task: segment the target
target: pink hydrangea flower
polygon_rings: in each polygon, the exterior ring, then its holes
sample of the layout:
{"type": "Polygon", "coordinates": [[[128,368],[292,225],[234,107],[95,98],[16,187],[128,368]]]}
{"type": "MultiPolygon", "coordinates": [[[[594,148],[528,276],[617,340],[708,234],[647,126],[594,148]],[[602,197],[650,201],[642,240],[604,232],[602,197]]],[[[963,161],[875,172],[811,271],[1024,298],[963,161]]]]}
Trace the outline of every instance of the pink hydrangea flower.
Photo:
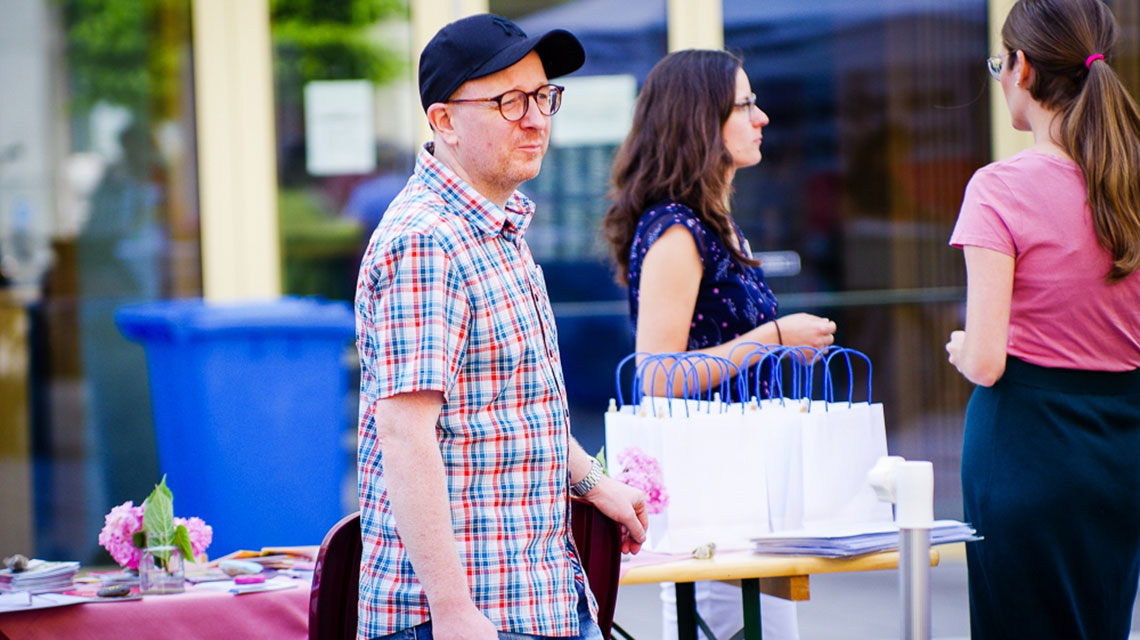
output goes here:
{"type": "Polygon", "coordinates": [[[638,447],[630,447],[618,454],[617,459],[622,468],[616,479],[630,486],[642,490],[646,497],[646,505],[648,513],[655,514],[662,512],[668,505],[669,496],[664,485],[663,475],[659,461],[646,453],[638,447]]]}
{"type": "MultiPolygon", "coordinates": [[[[113,508],[105,517],[105,524],[97,540],[121,567],[128,569],[137,569],[142,555],[142,550],[134,546],[133,538],[135,533],[143,530],[144,505],[134,506],[131,500],[113,508]]],[[[198,517],[184,518],[174,517],[174,524],[185,526],[189,535],[191,549],[196,557],[202,555],[212,542],[212,528],[198,517]]]]}
{"type": "Polygon", "coordinates": [[[212,527],[208,525],[201,519],[197,517],[185,518],[175,517],[174,520],[175,525],[181,525],[185,526],[188,532],[192,551],[195,556],[200,556],[209,546],[212,541],[212,527]]]}
{"type": "Polygon", "coordinates": [[[128,501],[113,508],[105,517],[105,525],[98,537],[98,541],[121,567],[137,570],[142,551],[133,545],[133,536],[135,532],[142,530],[144,509],[142,506],[135,507],[132,501],[128,501]]]}

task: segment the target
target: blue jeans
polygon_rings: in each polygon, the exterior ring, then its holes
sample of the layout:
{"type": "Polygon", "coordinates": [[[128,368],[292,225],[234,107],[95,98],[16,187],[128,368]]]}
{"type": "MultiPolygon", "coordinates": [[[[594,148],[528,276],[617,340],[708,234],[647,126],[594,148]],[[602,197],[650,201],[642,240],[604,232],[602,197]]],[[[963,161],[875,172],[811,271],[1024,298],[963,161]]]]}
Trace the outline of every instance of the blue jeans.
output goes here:
{"type": "MultiPolygon", "coordinates": [[[[561,637],[541,636],[499,631],[498,635],[501,640],[604,640],[600,630],[590,615],[588,600],[581,582],[576,582],[578,597],[577,611],[580,623],[579,635],[561,637]]],[[[381,636],[373,640],[433,640],[432,629],[432,623],[429,621],[386,636],[381,636]]]]}

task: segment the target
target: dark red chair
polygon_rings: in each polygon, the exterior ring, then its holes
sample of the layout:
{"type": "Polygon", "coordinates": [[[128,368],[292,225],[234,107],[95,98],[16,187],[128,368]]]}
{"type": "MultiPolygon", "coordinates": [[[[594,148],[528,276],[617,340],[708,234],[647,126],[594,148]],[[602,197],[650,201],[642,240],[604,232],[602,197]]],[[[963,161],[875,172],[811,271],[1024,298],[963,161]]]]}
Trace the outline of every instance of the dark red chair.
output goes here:
{"type": "MultiPolygon", "coordinates": [[[[316,560],[309,604],[309,640],[351,640],[356,638],[359,570],[362,552],[360,513],[356,512],[343,518],[326,535],[316,560]]],[[[579,552],[587,578],[598,604],[598,624],[607,639],[612,631],[620,571],[620,530],[618,525],[588,502],[572,499],[572,534],[579,552]]]]}
{"type": "Polygon", "coordinates": [[[572,498],[571,505],[572,535],[579,552],[587,578],[598,605],[598,624],[604,637],[609,639],[612,629],[620,576],[621,536],[619,524],[600,512],[592,503],[572,498]]]}
{"type": "Polygon", "coordinates": [[[323,540],[315,565],[309,605],[309,640],[356,640],[359,573],[362,550],[360,515],[357,511],[343,518],[331,528],[323,540]]]}

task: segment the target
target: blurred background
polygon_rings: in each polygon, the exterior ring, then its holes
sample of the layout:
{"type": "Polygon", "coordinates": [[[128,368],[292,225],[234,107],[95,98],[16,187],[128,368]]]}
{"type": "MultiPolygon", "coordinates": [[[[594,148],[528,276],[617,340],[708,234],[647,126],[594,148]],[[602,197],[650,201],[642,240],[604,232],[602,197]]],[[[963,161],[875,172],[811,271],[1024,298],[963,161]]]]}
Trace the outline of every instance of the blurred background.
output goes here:
{"type": "MultiPolygon", "coordinates": [[[[958,470],[963,412],[971,388],[945,361],[943,344],[964,319],[964,270],[960,253],[946,246],[965,184],[975,168],[1016,151],[1025,140],[1010,134],[998,86],[987,77],[984,59],[1000,51],[991,34],[1010,4],[1005,0],[725,0],[717,4],[664,0],[7,0],[0,2],[0,450],[0,551],[105,562],[95,538],[111,505],[144,498],[160,476],[144,352],[114,327],[113,311],[125,304],[183,298],[250,300],[288,294],[351,301],[358,263],[371,231],[409,174],[418,147],[428,138],[415,85],[416,54],[440,25],[469,13],[488,10],[514,19],[529,33],[557,27],[573,30],[586,46],[587,64],[571,77],[542,174],[521,188],[540,205],[527,239],[546,276],[558,324],[575,435],[591,454],[602,445],[602,414],[613,390],[613,367],[632,347],[625,290],[615,284],[599,231],[611,160],[629,125],[638,87],[653,64],[671,49],[722,46],[741,53],[759,103],[772,119],[765,131],[764,162],[737,175],[733,211],[755,251],[769,252],[766,265],[783,312],[808,311],[835,319],[840,343],[866,352],[874,361],[873,398],[885,405],[891,452],[935,462],[937,516],[961,517],[958,470]]],[[[1140,0],[1112,0],[1124,37],[1112,63],[1135,93],[1140,87],[1140,0]]],[[[356,391],[351,383],[341,426],[344,458],[354,458],[356,391]]],[[[354,510],[355,470],[344,479],[343,511],[354,510]]],[[[355,351],[348,347],[345,368],[355,371],[355,351]]]]}

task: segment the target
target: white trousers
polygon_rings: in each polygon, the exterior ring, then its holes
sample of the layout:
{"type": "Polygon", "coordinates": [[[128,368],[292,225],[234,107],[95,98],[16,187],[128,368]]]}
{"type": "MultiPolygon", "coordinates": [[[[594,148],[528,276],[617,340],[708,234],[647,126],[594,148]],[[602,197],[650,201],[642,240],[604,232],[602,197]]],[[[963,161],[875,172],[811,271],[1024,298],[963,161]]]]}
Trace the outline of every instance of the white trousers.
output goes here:
{"type": "MultiPolygon", "coordinates": [[[[713,581],[695,582],[695,598],[699,614],[708,625],[718,640],[728,640],[743,627],[742,599],[741,588],[737,585],[713,581]]],[[[795,602],[765,594],[761,594],[762,635],[765,640],[798,640],[799,636],[795,602]]],[[[677,640],[677,621],[675,584],[661,582],[662,620],[663,640],[677,640]]]]}

